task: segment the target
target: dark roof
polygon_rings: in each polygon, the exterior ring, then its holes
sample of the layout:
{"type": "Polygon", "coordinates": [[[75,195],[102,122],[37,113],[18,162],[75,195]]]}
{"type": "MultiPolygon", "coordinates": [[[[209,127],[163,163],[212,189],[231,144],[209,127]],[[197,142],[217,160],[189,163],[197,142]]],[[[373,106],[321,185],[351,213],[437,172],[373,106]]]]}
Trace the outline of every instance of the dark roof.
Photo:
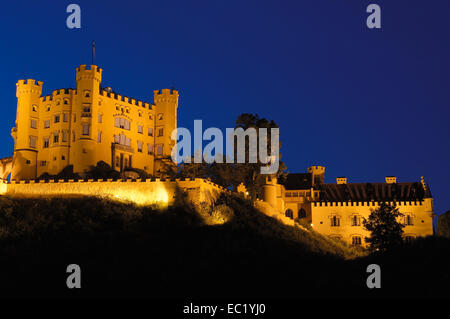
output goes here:
{"type": "Polygon", "coordinates": [[[310,173],[289,173],[286,178],[285,181],[279,182],[284,186],[286,190],[297,190],[310,189],[312,186],[312,174],[310,173]]]}
{"type": "Polygon", "coordinates": [[[431,198],[431,193],[428,186],[427,186],[425,191],[421,182],[410,182],[408,183],[393,183],[389,184],[385,183],[362,183],[340,184],[324,184],[320,185],[320,201],[338,202],[353,201],[368,201],[372,200],[377,201],[408,201],[421,200],[424,198],[431,198]]]}

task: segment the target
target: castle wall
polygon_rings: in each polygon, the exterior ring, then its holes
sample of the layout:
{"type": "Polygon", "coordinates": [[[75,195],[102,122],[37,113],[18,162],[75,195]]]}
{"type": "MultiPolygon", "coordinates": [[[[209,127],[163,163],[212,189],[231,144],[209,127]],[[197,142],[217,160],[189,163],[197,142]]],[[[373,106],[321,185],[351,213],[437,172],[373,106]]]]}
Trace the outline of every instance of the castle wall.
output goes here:
{"type": "MultiPolygon", "coordinates": [[[[313,229],[318,232],[325,235],[338,238],[351,244],[355,236],[361,237],[361,245],[365,244],[364,238],[371,234],[363,228],[363,218],[368,218],[372,210],[380,208],[378,202],[319,202],[311,203],[313,229]],[[359,219],[359,223],[356,227],[352,225],[352,218],[356,215],[359,219]],[[332,219],[335,215],[338,220],[339,226],[332,226],[332,219]]],[[[409,236],[413,237],[433,235],[432,199],[425,199],[424,201],[408,202],[395,202],[396,206],[405,217],[400,218],[399,221],[403,222],[406,216],[411,216],[413,225],[408,225],[404,227],[404,236],[409,236]]]]}
{"type": "Polygon", "coordinates": [[[21,197],[65,197],[88,196],[97,196],[120,201],[129,201],[137,204],[148,205],[154,204],[167,205],[173,204],[178,190],[186,192],[189,200],[195,204],[199,204],[203,203],[212,204],[225,189],[215,184],[203,179],[194,179],[162,181],[158,179],[152,180],[148,179],[144,181],[127,179],[114,181],[110,180],[67,181],[41,180],[38,183],[33,180],[29,181],[11,182],[2,181],[0,184],[0,194],[21,197]]]}

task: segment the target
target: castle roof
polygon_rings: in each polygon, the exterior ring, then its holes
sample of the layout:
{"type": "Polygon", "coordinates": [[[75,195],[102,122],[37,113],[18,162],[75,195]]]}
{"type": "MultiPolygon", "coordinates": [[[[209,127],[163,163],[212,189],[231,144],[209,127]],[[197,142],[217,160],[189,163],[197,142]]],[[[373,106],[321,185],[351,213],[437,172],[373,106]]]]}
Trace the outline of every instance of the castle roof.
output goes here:
{"type": "Polygon", "coordinates": [[[298,190],[309,189],[313,186],[312,179],[312,174],[310,173],[289,173],[286,178],[285,181],[280,181],[280,184],[284,185],[285,189],[288,190],[298,190]]]}
{"type": "Polygon", "coordinates": [[[403,183],[361,183],[339,184],[324,184],[320,185],[320,201],[344,202],[349,201],[410,201],[423,200],[423,198],[431,198],[432,196],[428,186],[424,187],[421,182],[407,182],[403,183]]]}

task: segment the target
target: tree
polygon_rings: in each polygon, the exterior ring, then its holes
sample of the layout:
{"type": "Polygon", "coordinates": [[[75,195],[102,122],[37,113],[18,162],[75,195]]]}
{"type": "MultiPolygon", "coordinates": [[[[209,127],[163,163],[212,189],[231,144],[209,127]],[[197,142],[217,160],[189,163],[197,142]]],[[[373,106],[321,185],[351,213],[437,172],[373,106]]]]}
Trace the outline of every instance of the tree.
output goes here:
{"type": "Polygon", "coordinates": [[[116,179],[120,178],[120,173],[113,169],[110,165],[103,161],[98,161],[100,162],[97,162],[96,166],[91,166],[89,170],[85,173],[85,178],[100,179],[110,179],[108,178],[116,179]]]}
{"type": "Polygon", "coordinates": [[[404,216],[402,215],[395,206],[392,206],[386,203],[382,203],[378,209],[373,210],[369,216],[368,220],[363,219],[363,224],[365,229],[371,232],[371,236],[365,239],[370,245],[370,249],[374,251],[385,251],[395,246],[400,245],[403,241],[403,237],[402,239],[404,225],[398,222],[398,217],[404,216]]]}
{"type": "Polygon", "coordinates": [[[443,214],[438,217],[437,228],[437,230],[436,234],[439,236],[450,238],[450,211],[447,211],[447,212],[443,214]]]}

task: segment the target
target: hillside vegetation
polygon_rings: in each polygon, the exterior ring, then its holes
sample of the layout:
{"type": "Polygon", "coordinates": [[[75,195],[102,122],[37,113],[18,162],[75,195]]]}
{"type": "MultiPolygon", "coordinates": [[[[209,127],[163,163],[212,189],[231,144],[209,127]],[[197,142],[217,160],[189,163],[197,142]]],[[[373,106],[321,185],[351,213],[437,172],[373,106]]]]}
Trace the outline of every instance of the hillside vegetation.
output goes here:
{"type": "Polygon", "coordinates": [[[401,259],[398,254],[366,257],[364,252],[312,232],[283,225],[255,210],[250,202],[233,195],[223,195],[213,207],[194,208],[181,197],[174,207],[162,208],[115,202],[93,197],[36,199],[0,197],[0,296],[132,296],[159,297],[247,297],[339,296],[346,295],[396,294],[398,288],[407,293],[435,294],[448,280],[448,257],[442,257],[434,247],[445,250],[450,247],[449,243],[440,239],[425,239],[418,250],[406,247],[401,259]],[[415,291],[396,286],[396,273],[408,274],[418,268],[412,262],[418,254],[428,254],[432,259],[416,260],[418,266],[428,268],[439,262],[439,270],[426,276],[441,276],[431,289],[418,291],[416,284],[422,281],[415,279],[415,291]],[[385,277],[390,279],[382,293],[368,290],[366,286],[366,266],[376,262],[388,271],[385,277]],[[66,267],[70,264],[79,264],[82,270],[82,289],[70,290],[66,288],[66,267]],[[400,265],[406,261],[411,262],[407,267],[400,265]]]}

